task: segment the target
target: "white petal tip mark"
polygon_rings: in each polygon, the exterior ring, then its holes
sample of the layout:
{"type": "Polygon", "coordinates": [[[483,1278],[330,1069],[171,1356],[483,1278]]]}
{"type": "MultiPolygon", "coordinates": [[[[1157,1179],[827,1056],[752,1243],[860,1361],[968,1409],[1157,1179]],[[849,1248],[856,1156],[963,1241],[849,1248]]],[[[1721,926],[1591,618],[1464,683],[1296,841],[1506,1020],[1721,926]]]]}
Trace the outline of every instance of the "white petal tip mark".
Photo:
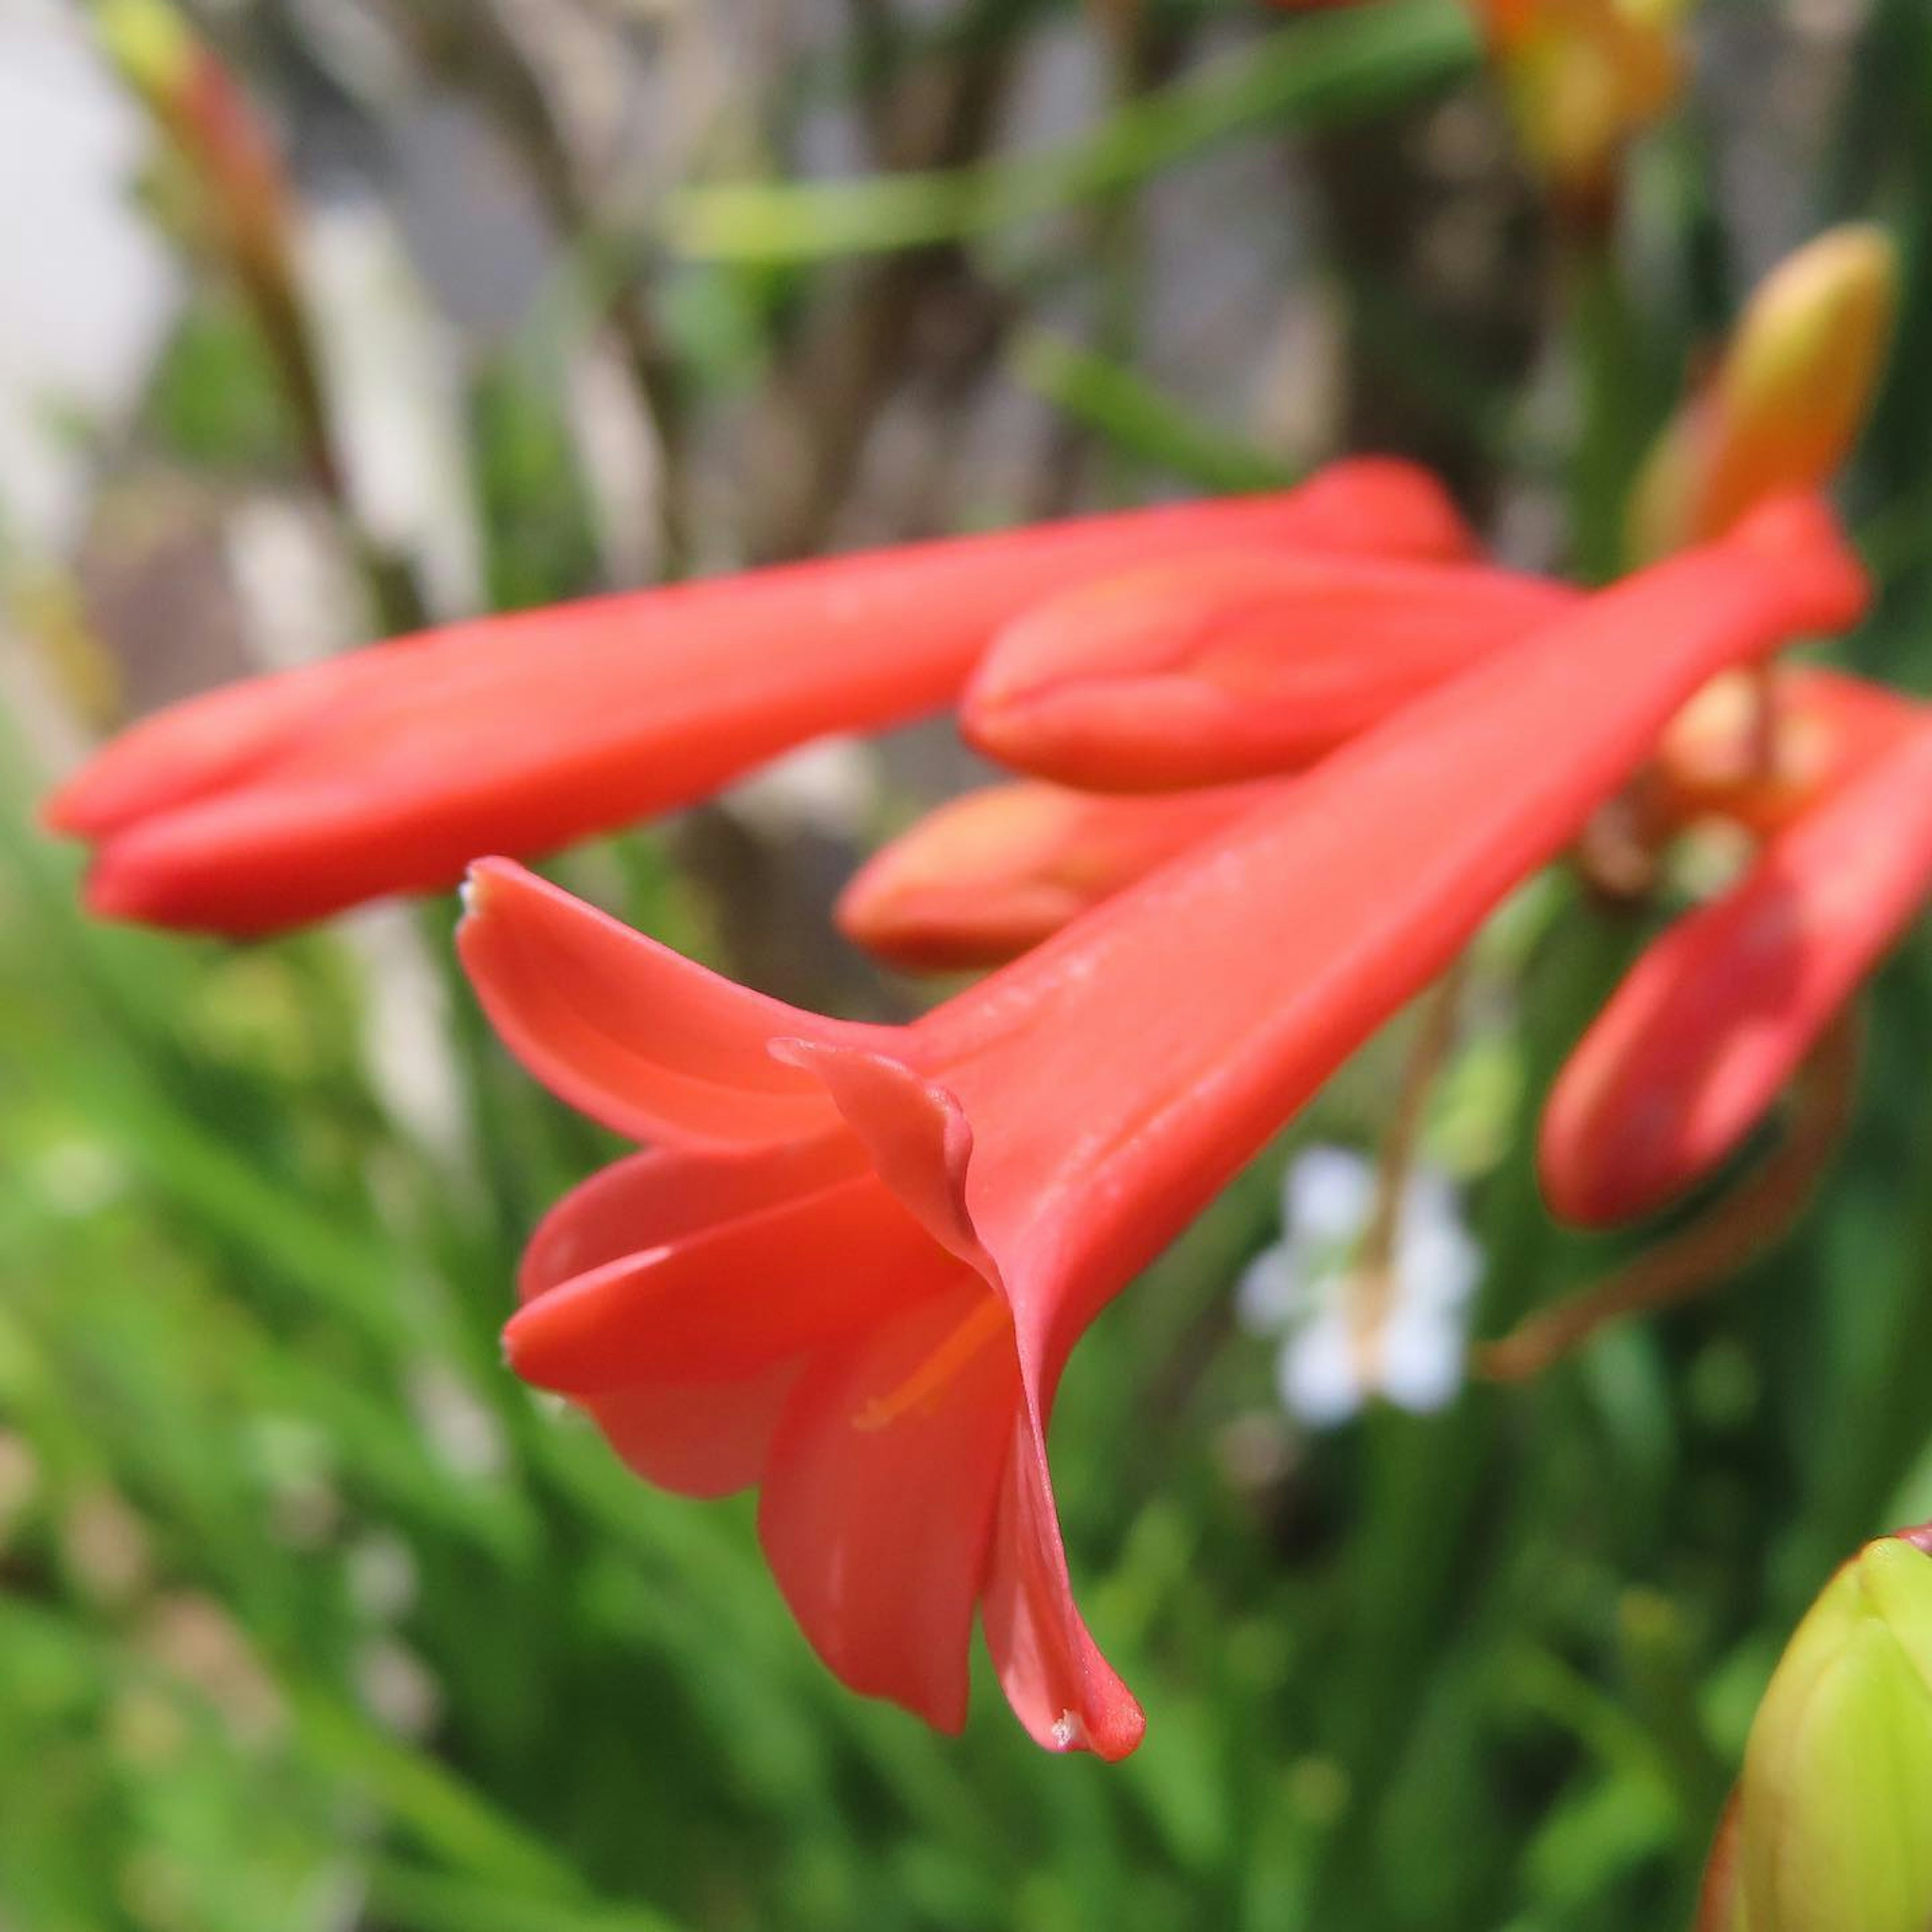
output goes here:
{"type": "Polygon", "coordinates": [[[1086,1727],[1078,1714],[1070,1708],[1063,1712],[1051,1726],[1050,1738],[1052,1748],[1058,1751],[1068,1752],[1082,1747],[1088,1742],[1086,1727]]]}

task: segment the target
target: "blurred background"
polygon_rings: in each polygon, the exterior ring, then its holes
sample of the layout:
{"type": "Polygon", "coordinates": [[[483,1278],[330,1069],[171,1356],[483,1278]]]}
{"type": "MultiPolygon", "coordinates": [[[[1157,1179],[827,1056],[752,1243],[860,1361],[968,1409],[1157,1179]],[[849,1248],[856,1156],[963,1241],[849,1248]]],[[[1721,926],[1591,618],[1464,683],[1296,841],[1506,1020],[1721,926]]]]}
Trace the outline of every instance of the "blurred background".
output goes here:
{"type": "MultiPolygon", "coordinates": [[[[1440,1413],[1298,1414],[1254,1262],[1280,1235],[1283,1171],[1310,1149],[1373,1149],[1413,1024],[1394,1028],[1101,1324],[1072,1365],[1054,1445],[1074,1576],[1099,1640],[1148,1708],[1148,1743],[1120,1767],[1038,1753],[983,1679],[959,1741],[841,1689],[793,1628],[757,1552],[750,1500],[702,1506],[654,1494],[497,1359],[516,1252],[541,1210],[612,1149],[508,1064],[451,968],[452,904],[380,908],[288,940],[239,948],[94,926],[76,910],[79,860],[36,830],[36,797],[106,730],[194,689],[433,621],[788,556],[1288,479],[1347,449],[1422,457],[1514,562],[1607,574],[1634,466],[1756,278],[1797,242],[1847,217],[1886,224],[1906,268],[1899,344],[1845,497],[1882,594],[1849,661],[1932,691],[1932,20],[1924,0],[1705,0],[1687,16],[1688,80],[1623,165],[1614,206],[1566,204],[1523,149],[1458,0],[1294,11],[1214,0],[220,0],[188,8],[0,0],[0,1928],[23,1932],[662,1932],[672,1927],[1572,1932],[1682,1924],[1754,1702],[1787,1631],[1832,1565],[1867,1533],[1932,1514],[1931,946],[1915,940],[1876,986],[1856,1120],[1816,1204],[1787,1239],[1688,1310],[1615,1330],[1529,1387],[1470,1389],[1440,1413]]],[[[559,877],[766,991],[849,1013],[904,1015],[928,994],[869,968],[826,920],[856,858],[973,770],[944,726],[814,748],[704,810],[568,856],[559,877]]],[[[1632,1243],[1560,1234],[1537,1202],[1528,1148],[1548,1077],[1660,914],[1551,877],[1514,901],[1484,940],[1426,1136],[1436,1217],[1480,1268],[1472,1321],[1485,1334],[1616,1263],[1632,1243]]]]}

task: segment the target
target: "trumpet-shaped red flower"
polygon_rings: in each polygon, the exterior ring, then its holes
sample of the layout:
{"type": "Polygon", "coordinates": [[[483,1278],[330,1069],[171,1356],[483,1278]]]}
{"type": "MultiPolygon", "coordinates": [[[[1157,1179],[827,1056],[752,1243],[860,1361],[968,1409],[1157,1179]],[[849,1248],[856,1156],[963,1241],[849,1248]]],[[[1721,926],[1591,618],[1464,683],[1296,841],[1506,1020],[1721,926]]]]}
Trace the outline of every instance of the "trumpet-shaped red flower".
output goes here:
{"type": "Polygon", "coordinates": [[[953,1726],[963,1718],[968,1634],[976,1610],[1010,1702],[1040,1742],[1119,1756],[1138,1742],[1142,1718],[1075,1610],[1045,1460],[1046,1424],[1068,1351],[1089,1321],[1375,1026],[1442,968],[1496,900],[1563,844],[1643,757],[1671,712],[1706,678],[1802,631],[1846,623],[1862,603],[1862,578],[1822,513],[1799,505],[1595,598],[1524,646],[1424,698],[1013,964],[903,1028],[829,1021],[730,985],[500,860],[477,866],[460,952],[486,1010],[508,1046],[555,1093],[614,1129],[656,1146],[588,1182],[554,1211],[532,1245],[506,1348],[518,1373],[581,1402],[640,1474],[695,1495],[760,1483],[760,1534],[781,1588],[820,1654],[848,1683],[953,1726]]]}
{"type": "Polygon", "coordinates": [[[1544,1116],[1540,1152],[1544,1193],[1556,1213],[1584,1224],[1617,1222],[1652,1212],[1712,1172],[1764,1115],[1823,1030],[1932,892],[1932,724],[1922,718],[1856,776],[1839,784],[1771,840],[1737,885],[1682,919],[1646,951],[1592,1028],[1560,1076],[1544,1116]]]}
{"type": "Polygon", "coordinates": [[[1022,615],[1000,634],[971,680],[962,705],[962,729],[976,748],[1003,763],[1070,785],[1135,791],[1211,784],[1298,770],[1490,651],[1515,643],[1570,608],[1580,593],[1553,583],[1494,569],[1354,557],[1249,554],[1198,556],[1086,584],[1022,615]]]}
{"type": "Polygon", "coordinates": [[[1372,460],[1338,464],[1294,491],[1122,514],[763,571],[460,625],[214,692],[172,707],[113,741],[49,803],[49,824],[97,844],[88,902],[98,913],[242,935],[274,931],[385,893],[446,886],[481,852],[537,853],[704,796],[763,760],[822,733],[894,724],[944,706],[994,631],[1034,601],[1133,560],[1243,544],[1462,555],[1468,536],[1433,480],[1408,465],[1372,460]]]}
{"type": "Polygon", "coordinates": [[[1150,797],[1095,796],[1039,782],[1023,782],[974,791],[941,806],[877,854],[851,880],[834,910],[841,931],[875,956],[911,970],[948,970],[1000,964],[1037,944],[1078,916],[1254,806],[1268,790],[1265,784],[1210,788],[1150,797]]]}

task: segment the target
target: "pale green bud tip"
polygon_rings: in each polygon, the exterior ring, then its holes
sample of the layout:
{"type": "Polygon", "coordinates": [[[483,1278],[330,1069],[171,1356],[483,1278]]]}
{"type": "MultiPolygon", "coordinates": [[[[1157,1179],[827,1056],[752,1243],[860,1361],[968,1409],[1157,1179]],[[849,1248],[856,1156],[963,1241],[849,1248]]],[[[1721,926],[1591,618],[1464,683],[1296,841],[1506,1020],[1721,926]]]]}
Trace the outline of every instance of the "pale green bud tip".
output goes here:
{"type": "Polygon", "coordinates": [[[1719,1900],[1708,1899],[1704,1924],[1712,1932],[1921,1932],[1932,1926],[1932,1526],[1870,1543],[1832,1580],[1795,1634],[1767,1691],[1751,1732],[1735,1804],[1732,1862],[1719,1900]]]}
{"type": "Polygon", "coordinates": [[[1843,414],[1862,416],[1890,338],[1898,302],[1899,271],[1896,248],[1883,230],[1856,223],[1833,229],[1788,256],[1764,280],[1751,298],[1725,364],[1722,384],[1728,408],[1799,413],[1819,407],[1814,387],[1829,380],[1843,414]]]}
{"type": "Polygon", "coordinates": [[[92,10],[100,46],[135,88],[154,99],[166,99],[182,86],[193,68],[196,42],[182,18],[167,0],[97,0],[92,10]]]}
{"type": "Polygon", "coordinates": [[[1862,223],[1832,229],[1785,258],[1754,292],[1709,387],[1687,400],[1653,451],[1633,494],[1627,531],[1634,562],[1724,535],[1756,504],[1774,495],[1818,490],[1828,484],[1862,432],[1882,374],[1898,308],[1899,271],[1895,245],[1882,230],[1862,223]]]}

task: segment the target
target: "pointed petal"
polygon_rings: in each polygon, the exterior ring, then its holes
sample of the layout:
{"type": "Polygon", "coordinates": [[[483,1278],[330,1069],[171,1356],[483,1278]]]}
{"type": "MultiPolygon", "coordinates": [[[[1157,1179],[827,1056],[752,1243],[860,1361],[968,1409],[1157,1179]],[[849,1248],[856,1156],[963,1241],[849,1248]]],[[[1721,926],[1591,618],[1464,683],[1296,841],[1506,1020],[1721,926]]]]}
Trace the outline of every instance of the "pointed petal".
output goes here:
{"type": "Polygon", "coordinates": [[[694,1498],[716,1498],[758,1484],[766,1470],[772,1438],[800,1376],[801,1363],[793,1358],[774,1363],[754,1374],[727,1381],[644,1385],[585,1400],[583,1402],[621,1459],[640,1478],[672,1492],[694,1498]]]}
{"type": "MultiPolygon", "coordinates": [[[[526,1249],[519,1273],[519,1296],[526,1304],[583,1275],[649,1248],[688,1238],[709,1225],[754,1214],[789,1193],[814,1190],[848,1175],[855,1150],[836,1140],[720,1156],[653,1149],[614,1163],[572,1191],[546,1216],[526,1249]]],[[[718,1497],[753,1484],[763,1473],[770,1438],[800,1368],[798,1359],[779,1359],[725,1380],[640,1384],[581,1400],[622,1459],[644,1478],[679,1494],[718,1497]]]]}
{"type": "Polygon", "coordinates": [[[1009,1702],[1030,1733],[1042,1746],[1060,1751],[1085,1748],[1110,1762],[1129,1755],[1141,1741],[1145,1721],[1139,1706],[1100,1653],[1075,1606],[1046,1463],[1044,1438],[1036,1409],[1024,1405],[1012,1422],[1012,1445],[994,1525],[982,1611],[989,1649],[1009,1702]]]}
{"type": "Polygon", "coordinates": [[[750,1146],[808,1138],[836,1126],[836,1114],[817,1082],[772,1058],[768,1043],[778,1035],[870,1041],[878,1030],[848,1026],[800,1012],[722,980],[506,860],[485,860],[472,868],[466,914],[456,935],[462,961],[492,1024],[527,1069],[561,1098],[623,1135],[699,1147],[750,1146]]]}
{"type": "Polygon", "coordinates": [[[445,885],[484,852],[538,853],[702,796],[768,758],[829,730],[873,729],[938,710],[952,698],[993,631],[1038,598],[1130,562],[1228,544],[1316,544],[1442,556],[1463,554],[1469,539],[1438,486],[1406,465],[1342,464],[1297,491],[1172,506],[794,566],[461,624],[189,700],[116,739],[50,802],[46,816],[56,827],[102,842],[91,898],[102,912],[232,934],[264,933],[385,892],[445,885]]]}
{"type": "Polygon", "coordinates": [[[519,1299],[529,1301],[572,1279],[647,1250],[688,1238],[717,1223],[763,1210],[775,1203],[856,1178],[865,1171],[864,1151],[848,1137],[836,1136],[812,1142],[719,1154],[658,1148],[619,1160],[572,1190],[545,1215],[526,1248],[518,1272],[519,1299]]]}
{"type": "Polygon", "coordinates": [[[930,1298],[812,1364],[794,1392],[772,1443],[759,1511],[760,1535],[780,1587],[804,1631],[827,1665],[854,1689],[898,1702],[945,1731],[957,1731],[965,1718],[971,1619],[984,1573],[987,1542],[1019,1390],[1009,1320],[992,1290],[968,1276],[951,1293],[930,1298]]]}
{"type": "Polygon", "coordinates": [[[1651,1212],[1711,1172],[1761,1118],[1834,1014],[1932,892],[1932,728],[1922,724],[1864,773],[1806,813],[1770,844],[1739,884],[1676,924],[1647,951],[1592,1027],[1559,1078],[1544,1117],[1540,1152],[1544,1194],[1558,1214],[1584,1224],[1610,1223],[1651,1212]]]}
{"type": "Polygon", "coordinates": [[[1497,570],[1276,552],[1222,553],[1142,568],[1084,585],[1030,610],[1001,632],[973,677],[961,709],[964,734],[988,757],[1068,784],[1101,790],[1153,790],[1217,784],[1298,770],[1489,652],[1514,644],[1574,608],[1580,593],[1556,584],[1497,570]]]}
{"type": "Polygon", "coordinates": [[[910,970],[952,970],[995,964],[1012,958],[1209,832],[1220,830],[1267,794],[1264,787],[1213,788],[1148,798],[1099,796],[1034,782],[987,788],[950,801],[880,851],[849,883],[834,914],[842,932],[872,954],[910,970]]]}
{"type": "Polygon", "coordinates": [[[934,1293],[957,1273],[953,1262],[872,1174],[868,1172],[814,1192],[782,1197],[764,1206],[619,1258],[565,1281],[524,1304],[505,1327],[504,1353],[514,1372],[533,1384],[578,1396],[609,1393],[643,1382],[717,1380],[747,1375],[871,1322],[893,1307],[934,1293]]]}

